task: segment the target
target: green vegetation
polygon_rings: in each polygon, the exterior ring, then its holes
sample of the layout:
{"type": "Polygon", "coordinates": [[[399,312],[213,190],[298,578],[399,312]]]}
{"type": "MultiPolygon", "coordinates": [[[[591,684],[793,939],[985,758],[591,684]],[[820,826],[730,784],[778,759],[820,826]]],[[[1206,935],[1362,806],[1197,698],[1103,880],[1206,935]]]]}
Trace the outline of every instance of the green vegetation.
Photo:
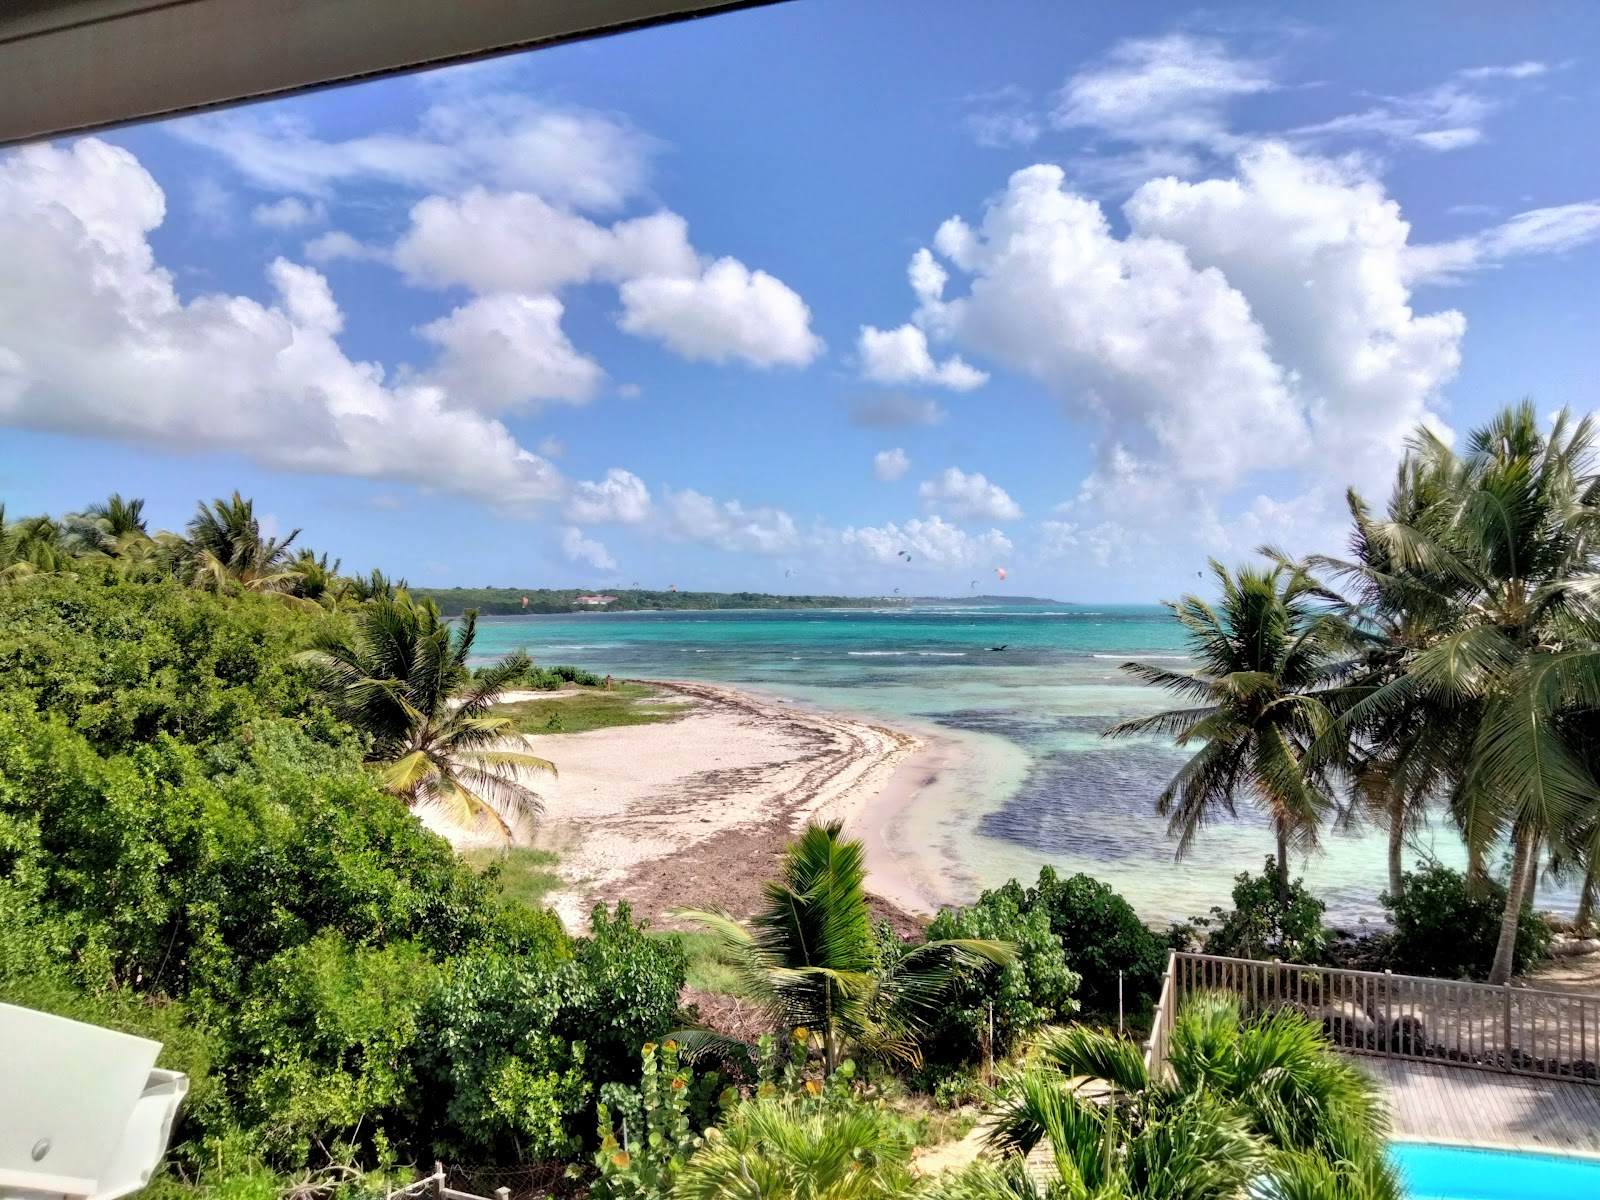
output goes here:
{"type": "MultiPolygon", "coordinates": [[[[0,998],[162,1040],[162,1064],[188,1073],[193,1086],[174,1136],[173,1179],[219,1191],[276,1195],[286,1175],[330,1171],[353,1179],[438,1157],[512,1161],[579,1153],[602,1088],[635,1083],[638,1045],[673,1026],[686,964],[675,940],[646,936],[625,911],[597,910],[589,936],[571,937],[537,902],[539,856],[518,851],[496,872],[478,873],[425,830],[363,764],[376,757],[383,727],[357,728],[349,695],[327,688],[312,649],[355,636],[374,609],[393,615],[405,597],[380,576],[350,584],[370,599],[325,606],[273,588],[282,545],[249,551],[247,504],[207,509],[230,534],[207,542],[208,558],[126,528],[138,506],[118,501],[100,521],[5,525],[8,572],[0,589],[0,998]],[[190,576],[161,564],[209,562],[190,576]]],[[[461,634],[432,641],[450,678],[461,634]]],[[[421,631],[439,633],[424,610],[411,609],[421,631]]],[[[373,671],[374,691],[404,678],[373,671]]]]}
{"type": "MultiPolygon", "coordinates": [[[[1024,1071],[1004,1094],[988,1140],[1003,1153],[1022,1156],[1046,1137],[1063,1182],[1057,1195],[1162,1200],[1174,1197],[1221,1198],[1283,1194],[1287,1183],[1316,1176],[1334,1185],[1318,1194],[1362,1200],[1396,1200],[1402,1194],[1394,1170],[1384,1157],[1385,1119],[1375,1084],[1357,1068],[1335,1057],[1314,1021],[1288,1008],[1246,1019],[1234,1002],[1202,997],[1184,1008],[1174,1026],[1169,1053],[1172,1080],[1151,1076],[1138,1047],[1107,1032],[1076,1025],[1044,1040],[1039,1064],[1024,1071]],[[1085,1080],[1114,1089],[1105,1104],[1087,1098],[1085,1080]]],[[[968,1194],[1005,1181],[982,1175],[965,1183],[968,1194]]]]}
{"type": "Polygon", "coordinates": [[[752,999],[738,965],[729,955],[722,940],[714,933],[699,931],[686,931],[657,935],[676,938],[682,947],[686,958],[686,983],[689,988],[716,994],[733,996],[743,999],[752,999]]]}
{"type": "Polygon", "coordinates": [[[1195,922],[1210,929],[1203,945],[1206,953],[1224,956],[1314,964],[1321,962],[1334,934],[1321,922],[1326,905],[1307,891],[1298,878],[1290,884],[1287,903],[1282,902],[1275,861],[1268,859],[1259,877],[1245,872],[1238,875],[1232,892],[1233,910],[1211,909],[1211,917],[1195,922]]]}
{"type": "Polygon", "coordinates": [[[1156,732],[1173,736],[1179,746],[1198,745],[1200,749],[1156,799],[1157,813],[1168,818],[1181,858],[1203,826],[1221,813],[1233,815],[1240,792],[1267,815],[1276,839],[1279,902],[1289,899],[1289,853],[1314,849],[1322,826],[1334,806],[1328,791],[1306,760],[1311,743],[1330,722],[1324,703],[1312,692],[1326,677],[1343,630],[1336,618],[1314,607],[1319,585],[1304,569],[1283,564],[1230,570],[1213,560],[1212,569],[1222,596],[1217,608],[1191,595],[1171,606],[1201,667],[1189,674],[1135,661],[1123,665],[1125,671],[1191,701],[1186,708],[1127,720],[1112,727],[1106,736],[1119,737],[1156,732]]]}
{"type": "Polygon", "coordinates": [[[1109,1018],[1119,1010],[1118,976],[1122,976],[1121,1001],[1124,1011],[1136,1013],[1151,1006],[1157,997],[1167,958],[1166,942],[1142,923],[1130,904],[1106,885],[1082,873],[1061,880],[1052,868],[1045,867],[1025,900],[1028,906],[1044,910],[1051,929],[1061,944],[1067,964],[1082,979],[1078,997],[1085,1011],[1109,1018]]]}
{"type": "Polygon", "coordinates": [[[336,714],[368,739],[368,762],[378,783],[411,806],[424,802],[436,805],[468,827],[488,818],[510,839],[509,817],[540,812],[538,795],[520,779],[520,772],[557,772],[549,761],[502,745],[514,731],[510,719],[490,712],[503,690],[531,669],[527,655],[517,651],[492,667],[471,671],[467,666],[475,637],[476,614],[469,613],[453,626],[444,622],[431,600],[412,601],[404,590],[365,602],[349,621],[321,626],[313,640],[313,648],[300,656],[336,714]]]}
{"type": "MultiPolygon", "coordinates": [[[[458,857],[410,809],[424,799],[501,822],[536,802],[523,775],[551,767],[498,739],[671,719],[677,709],[649,689],[511,658],[469,670],[476,623],[378,573],[350,577],[297,540],[264,538],[249,501],[237,496],[199,506],[183,535],[147,531],[140,502],[116,497],[65,518],[0,519],[0,998],[161,1039],[163,1063],[192,1077],[162,1191],[308,1200],[387,1187],[418,1163],[560,1163],[602,1200],[902,1200],[1332,1197],[1391,1200],[1399,1190],[1381,1151],[1383,1118],[1366,1078],[1333,1057],[1318,1025],[1289,1008],[1247,1013],[1215,996],[1194,1000],[1172,1029],[1168,1070],[1152,1075],[1135,1043],[1071,1016],[1092,1013],[1145,1009],[1159,985],[1165,945],[1110,888],[1084,875],[1007,884],[939,917],[920,941],[872,924],[860,844],[814,825],[793,844],[755,919],[679,909],[706,932],[660,935],[601,905],[578,936],[543,909],[556,857],[522,847],[458,857]],[[972,1111],[932,1119],[908,1083],[948,1105],[982,1101],[997,1161],[923,1182],[911,1177],[913,1147],[976,1120],[972,1111]],[[738,996],[770,1029],[753,1046],[684,1026],[683,986],[738,996]],[[1046,1136],[1061,1179],[1041,1189],[1017,1160],[1046,1136]],[[575,694],[498,703],[509,688],[567,691],[575,694]]],[[[1419,433],[1382,520],[1352,496],[1353,556],[1214,570],[1222,600],[1174,604],[1201,665],[1190,675],[1130,663],[1133,674],[1184,696],[1185,708],[1117,726],[1116,736],[1172,735],[1195,752],[1158,800],[1183,848],[1211,821],[1252,803],[1271,821],[1277,851],[1210,922],[1208,950],[1315,961],[1328,944],[1320,903],[1289,875],[1289,853],[1315,846],[1331,822],[1376,821],[1390,832],[1392,959],[1401,968],[1502,978],[1542,951],[1548,932],[1529,912],[1542,869],[1582,880],[1587,912],[1600,888],[1600,573],[1594,569],[1600,493],[1587,421],[1542,432],[1524,407],[1474,434],[1462,456],[1419,433]],[[1464,835],[1470,871],[1397,869],[1407,832],[1443,818],[1464,835]],[[1505,887],[1488,882],[1488,863],[1510,850],[1505,887]]]]}
{"type": "MultiPolygon", "coordinates": [[[[1387,893],[1382,897],[1394,927],[1387,941],[1387,957],[1393,969],[1408,973],[1445,978],[1481,979],[1489,973],[1494,959],[1506,896],[1504,887],[1492,882],[1473,889],[1462,874],[1437,864],[1419,864],[1417,872],[1405,874],[1403,891],[1397,896],[1387,893]]],[[[1515,971],[1525,971],[1545,955],[1551,940],[1550,930],[1525,903],[1518,927],[1513,963],[1515,971]]]]}
{"type": "Polygon", "coordinates": [[[524,846],[507,846],[501,849],[483,849],[463,851],[460,856],[466,863],[483,873],[494,872],[489,878],[499,886],[501,896],[535,910],[543,909],[546,895],[562,886],[561,876],[553,870],[560,858],[554,851],[524,846]]]}
{"type": "Polygon", "coordinates": [[[864,849],[860,842],[841,838],[841,825],[810,826],[786,855],[784,879],[766,884],[768,906],[746,927],[725,912],[682,909],[672,915],[699,924],[717,937],[740,978],[743,992],[764,1009],[775,1027],[810,1029],[821,1037],[826,1072],[832,1073],[853,1045],[870,1055],[916,1065],[920,1061],[922,1036],[950,989],[963,973],[1012,962],[1015,950],[1005,943],[968,939],[885,945],[873,928],[865,893],[864,849]]]}
{"type": "Polygon", "coordinates": [[[999,889],[983,893],[976,903],[961,909],[945,909],[928,928],[931,941],[1000,943],[1014,946],[1014,956],[997,969],[969,973],[955,980],[933,1020],[927,1042],[929,1060],[946,1064],[957,1064],[1003,1057],[1026,1036],[1045,1024],[1072,1016],[1078,1006],[1074,996],[1081,980],[1067,965],[1062,943],[1052,930],[1047,910],[1031,904],[1020,885],[1013,881],[999,889]]]}
{"type": "Polygon", "coordinates": [[[1427,428],[1415,433],[1382,518],[1351,493],[1352,557],[1314,555],[1299,563],[1269,549],[1267,567],[1213,568],[1222,597],[1216,606],[1192,594],[1171,605],[1201,666],[1190,675],[1128,662],[1125,671],[1183,696],[1187,707],[1116,725],[1111,735],[1168,734],[1196,752],[1157,799],[1184,851],[1206,822],[1246,801],[1264,809],[1277,835],[1276,886],[1279,908],[1291,908],[1288,851],[1312,849],[1329,821],[1373,819],[1389,830],[1389,895],[1399,902],[1408,884],[1399,867],[1407,833],[1434,819],[1445,819],[1462,835],[1470,859],[1467,883],[1476,895],[1489,894],[1489,866],[1506,846],[1511,852],[1489,980],[1505,983],[1518,961],[1519,927],[1542,870],[1580,878],[1585,921],[1600,890],[1600,678],[1600,566],[1594,532],[1600,525],[1600,487],[1593,421],[1559,413],[1547,431],[1524,402],[1471,433],[1459,455],[1427,428]]]}
{"type": "Polygon", "coordinates": [[[492,715],[509,719],[513,730],[523,734],[573,733],[602,728],[658,723],[677,719],[686,711],[682,703],[663,697],[661,690],[643,684],[614,682],[610,690],[585,690],[576,695],[501,702],[491,710],[492,715]]]}

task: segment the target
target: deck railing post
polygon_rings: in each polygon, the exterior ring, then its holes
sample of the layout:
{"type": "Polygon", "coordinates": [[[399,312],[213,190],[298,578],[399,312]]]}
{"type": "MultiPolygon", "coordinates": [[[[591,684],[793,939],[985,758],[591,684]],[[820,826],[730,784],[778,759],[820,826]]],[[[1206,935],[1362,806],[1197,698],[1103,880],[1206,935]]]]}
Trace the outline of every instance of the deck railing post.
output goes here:
{"type": "Polygon", "coordinates": [[[1503,987],[1503,1005],[1502,1050],[1504,1069],[1509,1072],[1513,1070],[1511,1042],[1512,1038],[1512,1006],[1513,1000],[1511,983],[1507,982],[1503,987]]]}

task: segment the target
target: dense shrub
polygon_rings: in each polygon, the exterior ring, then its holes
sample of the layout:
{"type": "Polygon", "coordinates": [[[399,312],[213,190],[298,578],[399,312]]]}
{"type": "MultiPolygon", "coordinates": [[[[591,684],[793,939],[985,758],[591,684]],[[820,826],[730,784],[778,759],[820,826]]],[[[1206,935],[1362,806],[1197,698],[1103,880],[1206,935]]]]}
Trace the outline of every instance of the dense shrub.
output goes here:
{"type": "Polygon", "coordinates": [[[245,726],[261,717],[291,715],[308,718],[313,732],[320,735],[332,725],[293,654],[307,645],[317,617],[292,609],[277,598],[247,594],[223,599],[170,582],[138,583],[87,567],[76,576],[44,576],[0,592],[0,685],[11,698],[62,719],[102,751],[130,751],[167,733],[193,746],[234,739],[245,726]]]}
{"type": "Polygon", "coordinates": [[[1150,1005],[1158,993],[1168,951],[1163,938],[1146,927],[1128,902],[1106,885],[1086,875],[1078,873],[1062,881],[1051,867],[1044,867],[1035,886],[1027,891],[1026,906],[1040,908],[1047,914],[1051,930],[1060,941],[1067,965],[1082,978],[1077,995],[1085,1013],[1115,1014],[1118,1002],[1118,971],[1122,972],[1123,1005],[1130,1010],[1150,1005]]]}
{"type": "Polygon", "coordinates": [[[189,1073],[193,1087],[174,1141],[188,1177],[218,1181],[219,1193],[273,1195],[273,1172],[326,1163],[329,1154],[368,1166],[460,1155],[515,1158],[571,1152],[593,1129],[593,1101],[602,1085],[637,1081],[639,1044],[671,1027],[686,968],[676,941],[647,937],[625,911],[597,910],[591,937],[570,938],[552,914],[501,900],[494,880],[475,874],[360,767],[363,747],[327,716],[292,662],[312,618],[272,597],[214,597],[165,584],[132,584],[87,572],[76,582],[46,579],[0,592],[0,999],[162,1040],[162,1064],[189,1073]]]}
{"type": "MultiPolygon", "coordinates": [[[[1399,899],[1386,893],[1381,897],[1394,928],[1388,942],[1392,969],[1408,973],[1447,978],[1486,979],[1493,963],[1506,899],[1505,887],[1488,880],[1473,888],[1462,874],[1438,864],[1420,863],[1416,872],[1404,874],[1405,892],[1399,899]]],[[[1514,971],[1525,971],[1547,953],[1552,936],[1548,923],[1524,905],[1514,951],[1514,971]]]]}
{"type": "Polygon", "coordinates": [[[1043,1024],[1068,1017],[1078,1008],[1074,996],[1079,977],[1067,967],[1061,943],[1052,931],[1047,910],[1029,906],[1025,890],[1013,880],[997,890],[984,892],[977,902],[962,909],[944,909],[927,930],[929,940],[969,938],[1011,942],[1016,948],[1016,960],[1002,968],[965,974],[946,994],[925,1044],[924,1055],[930,1064],[979,1062],[989,1042],[992,1018],[993,1056],[1001,1058],[1019,1038],[1043,1024]]]}
{"type": "Polygon", "coordinates": [[[1213,907],[1211,917],[1198,919],[1196,923],[1210,929],[1204,944],[1205,953],[1223,956],[1319,964],[1334,935],[1321,921],[1326,905],[1306,890],[1301,879],[1292,881],[1287,908],[1279,902],[1276,862],[1268,857],[1261,875],[1255,877],[1246,872],[1236,876],[1232,896],[1234,906],[1231,911],[1213,907]]]}

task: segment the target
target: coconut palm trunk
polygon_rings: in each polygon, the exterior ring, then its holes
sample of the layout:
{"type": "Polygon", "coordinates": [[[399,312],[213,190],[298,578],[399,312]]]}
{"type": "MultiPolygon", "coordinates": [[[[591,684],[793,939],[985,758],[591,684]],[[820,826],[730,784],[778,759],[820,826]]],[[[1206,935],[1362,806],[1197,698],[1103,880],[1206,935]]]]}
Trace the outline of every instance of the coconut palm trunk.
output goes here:
{"type": "Polygon", "coordinates": [[[1404,847],[1404,834],[1403,797],[1397,794],[1390,811],[1387,844],[1388,894],[1397,901],[1404,895],[1403,853],[1404,847]]]}
{"type": "Polygon", "coordinates": [[[1280,820],[1276,832],[1276,850],[1277,892],[1280,910],[1286,914],[1289,907],[1291,891],[1288,855],[1288,830],[1280,820]]]}
{"type": "Polygon", "coordinates": [[[1526,896],[1529,873],[1529,860],[1533,853],[1534,835],[1528,830],[1518,830],[1514,836],[1513,863],[1507,885],[1507,894],[1495,956],[1488,982],[1492,984],[1506,984],[1512,973],[1521,913],[1526,896]]]}

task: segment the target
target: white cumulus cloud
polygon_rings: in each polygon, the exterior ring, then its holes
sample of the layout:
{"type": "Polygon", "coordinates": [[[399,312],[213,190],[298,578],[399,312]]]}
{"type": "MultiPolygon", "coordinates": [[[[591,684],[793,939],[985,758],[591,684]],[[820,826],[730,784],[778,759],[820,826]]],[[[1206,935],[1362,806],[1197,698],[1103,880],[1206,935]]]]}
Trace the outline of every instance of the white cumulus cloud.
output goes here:
{"type": "Polygon", "coordinates": [[[390,385],[380,364],[348,359],[337,342],[342,316],[325,279],[313,269],[280,259],[269,269],[272,301],[212,292],[182,300],[147,239],[165,218],[165,194],[131,153],[90,137],[65,148],[32,146],[0,160],[0,379],[0,422],[125,441],[172,451],[228,450],[267,466],[397,480],[499,503],[520,505],[561,496],[565,485],[551,463],[523,448],[504,426],[463,406],[441,386],[420,381],[390,385]]]}
{"type": "Polygon", "coordinates": [[[897,447],[877,452],[873,460],[874,475],[880,482],[896,482],[905,475],[911,464],[910,458],[902,448],[897,447]]]}
{"type": "Polygon", "coordinates": [[[252,221],[264,227],[280,231],[291,231],[326,220],[326,207],[319,201],[308,202],[292,195],[274,202],[258,205],[251,211],[252,221]]]}
{"type": "Polygon", "coordinates": [[[1234,99],[1271,90],[1275,85],[1264,65],[1235,55],[1218,39],[1176,33],[1157,37],[1129,39],[1116,44],[1101,61],[1071,76],[1063,86],[1051,118],[1057,127],[1087,129],[1107,137],[1128,142],[1213,147],[1231,141],[1224,118],[1226,105],[1234,99]]]}
{"type": "Polygon", "coordinates": [[[321,139],[308,121],[280,110],[240,111],[185,119],[169,126],[174,135],[217,152],[249,181],[267,189],[327,197],[337,185],[369,181],[451,194],[470,182],[535,192],[563,205],[590,210],[613,210],[642,189],[657,142],[616,119],[587,110],[557,108],[513,94],[458,94],[427,108],[414,129],[371,133],[340,140],[321,139]]]}
{"type": "Polygon", "coordinates": [[[982,473],[968,473],[950,466],[934,478],[919,484],[919,496],[930,511],[943,510],[958,521],[1012,521],[1022,519],[1022,510],[1003,488],[991,482],[982,473]]]}
{"type": "Polygon", "coordinates": [[[479,292],[510,290],[543,294],[594,280],[615,283],[642,275],[694,276],[699,262],[688,241],[686,221],[675,213],[665,212],[603,225],[558,207],[532,192],[494,192],[479,186],[457,196],[436,195],[425,198],[412,207],[409,227],[394,249],[394,261],[412,283],[438,287],[463,285],[479,292]]]}
{"type": "Polygon", "coordinates": [[[880,330],[871,326],[861,326],[858,345],[863,376],[871,381],[887,384],[933,384],[961,391],[971,390],[988,381],[988,375],[964,362],[958,355],[937,363],[931,355],[926,334],[914,325],[907,324],[891,330],[880,330]]]}
{"type": "Polygon", "coordinates": [[[799,295],[779,280],[761,270],[752,271],[734,258],[721,258],[693,277],[653,275],[629,280],[619,288],[624,310],[618,325],[627,332],[657,339],[682,357],[722,363],[737,358],[759,367],[808,365],[823,349],[823,341],[810,330],[810,311],[799,295]]]}
{"type": "Polygon", "coordinates": [[[958,567],[988,567],[1009,557],[1013,549],[1011,541],[1000,531],[992,529],[980,534],[972,534],[936,515],[925,519],[913,518],[902,524],[890,522],[882,526],[847,527],[838,534],[839,543],[846,551],[874,564],[890,566],[904,561],[899,556],[903,550],[912,556],[908,568],[919,570],[958,567]]]}
{"type": "Polygon", "coordinates": [[[574,526],[566,526],[562,536],[562,549],[569,561],[587,563],[600,571],[610,571],[615,569],[617,563],[602,542],[584,536],[581,530],[574,526]]]}
{"type": "Polygon", "coordinates": [[[567,520],[580,525],[609,523],[636,524],[645,521],[653,512],[649,489],[641,478],[623,469],[611,468],[600,481],[582,481],[574,484],[565,502],[564,511],[567,520]]]}
{"type": "Polygon", "coordinates": [[[666,532],[671,536],[708,544],[730,551],[776,555],[792,552],[801,546],[802,539],[793,519],[781,510],[769,507],[747,508],[735,500],[719,501],[695,491],[665,492],[667,516],[666,532]]]}
{"type": "Polygon", "coordinates": [[[599,366],[576,350],[561,329],[562,304],[553,297],[504,293],[481,296],[417,330],[423,337],[441,347],[440,358],[427,377],[463,403],[484,412],[528,410],[550,401],[580,404],[594,396],[605,375],[599,366]]]}

